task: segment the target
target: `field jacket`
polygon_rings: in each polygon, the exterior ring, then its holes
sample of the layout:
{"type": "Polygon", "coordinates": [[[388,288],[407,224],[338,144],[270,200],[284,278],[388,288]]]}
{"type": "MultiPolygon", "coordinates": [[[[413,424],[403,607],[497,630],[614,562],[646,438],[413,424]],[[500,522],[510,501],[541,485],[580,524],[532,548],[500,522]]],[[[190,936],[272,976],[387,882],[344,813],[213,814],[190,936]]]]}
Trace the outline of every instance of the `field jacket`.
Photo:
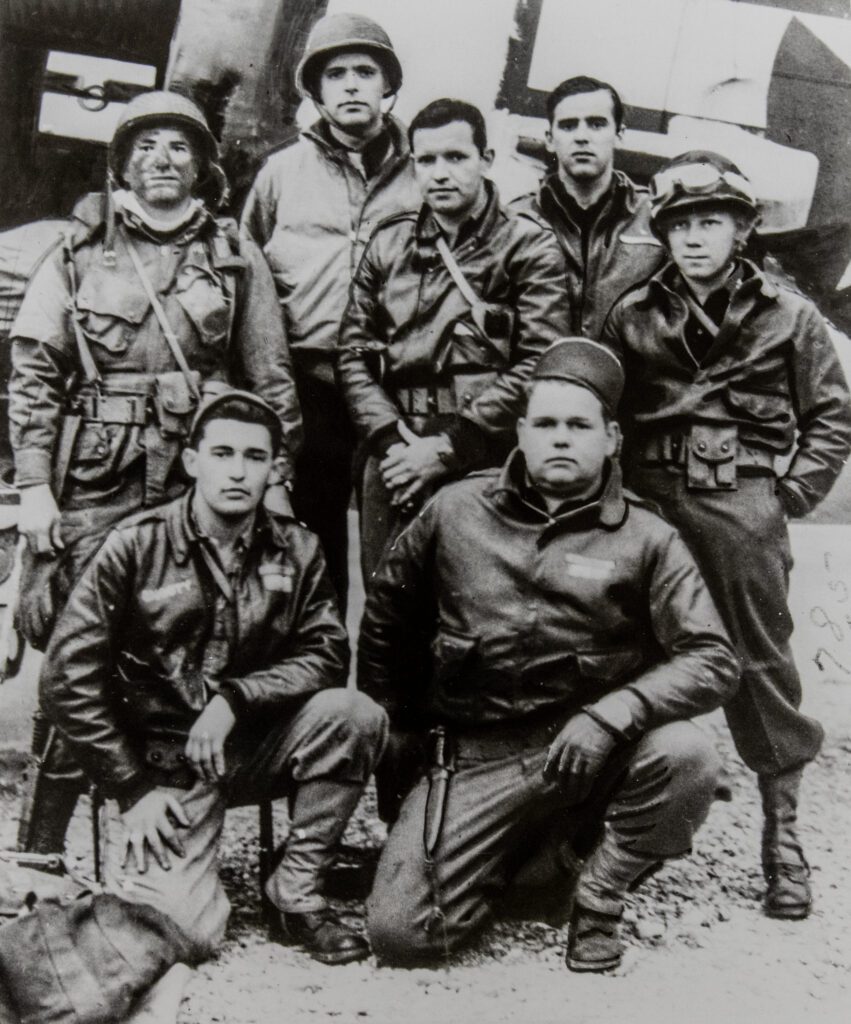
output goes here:
{"type": "Polygon", "coordinates": [[[701,575],[679,534],[642,501],[621,489],[619,469],[612,463],[602,496],[581,507],[552,517],[528,497],[522,455],[514,453],[502,470],[482,471],[443,488],[395,542],[370,586],[361,629],[358,670],[359,687],[385,705],[397,721],[442,722],[471,727],[536,719],[563,722],[587,704],[628,734],[712,710],[731,696],[738,682],[738,663],[701,575]]]}
{"type": "Polygon", "coordinates": [[[743,261],[740,281],[734,291],[719,332],[698,366],[683,338],[690,311],[678,290],[678,270],[671,264],[626,296],[613,310],[601,339],[625,360],[626,388],[622,408],[627,447],[638,459],[649,443],[660,437],[685,436],[704,423],[712,429],[734,427],[739,461],[750,462],[762,452],[779,456],[794,453],[785,475],[779,480],[778,493],[789,516],[804,515],[825,496],[836,479],[851,448],[851,396],[828,328],[812,301],[771,282],[753,264],[743,261]]]}
{"type": "Polygon", "coordinates": [[[113,531],[76,586],[57,625],[41,679],[41,698],[55,725],[72,742],[82,764],[107,795],[137,798],[158,782],[150,758],[151,741],[163,740],[181,753],[190,728],[216,690],[228,696],[241,715],[258,715],[267,722],[323,688],[345,685],[349,647],[316,537],[295,521],[269,516],[260,509],[237,578],[232,580],[236,633],[223,649],[214,629],[214,611],[221,594],[199,548],[207,542],[197,533],[190,511],[193,491],[178,499],[135,516],[113,531]]]}
{"type": "Polygon", "coordinates": [[[274,278],[292,351],[300,368],[329,382],[333,381],[333,363],[340,323],[348,296],[349,284],[373,229],[382,219],[419,203],[404,126],[393,117],[386,118],[391,145],[380,171],[368,182],[340,148],[331,144],[321,121],[304,131],[297,142],[272,154],[261,169],[249,193],[241,219],[242,230],[262,248],[274,278]]]}
{"type": "MultiPolygon", "coordinates": [[[[145,456],[144,428],[156,419],[156,387],[153,377],[171,372],[175,390],[161,397],[175,437],[185,434],[193,412],[176,363],[150,301],[129,254],[127,242],[134,244],[189,366],[204,381],[214,379],[249,389],[268,401],[281,418],[285,440],[281,463],[285,478],[292,476],[292,460],[301,443],[301,421],[286,339],[282,329],[269,270],[258,248],[248,240],[240,242],[233,222],[212,217],[204,208],[175,236],[155,236],[131,213],[119,210],[114,263],[104,257],[103,197],[93,193],[77,203],[66,243],[43,262],[30,283],[13,330],[13,369],[10,384],[10,423],[18,486],[50,483],[65,415],[80,414],[67,473],[69,486],[85,489],[92,504],[116,491],[127,468],[145,456]],[[88,386],[72,320],[76,314],[104,388],[88,386]],[[95,390],[138,397],[139,402],[100,402],[95,390]]],[[[165,438],[159,444],[170,443],[169,425],[162,424],[165,438]]]]}
{"type": "Polygon", "coordinates": [[[514,200],[510,207],[527,211],[541,217],[552,227],[565,254],[570,306],[570,334],[598,340],[609,310],[626,291],[650,277],[667,260],[665,249],[649,228],[649,206],[646,190],[636,186],[623,172],[615,171],[608,197],[591,230],[588,246],[587,259],[583,259],[581,232],[563,201],[554,175],[545,178],[538,191],[514,200]]]}

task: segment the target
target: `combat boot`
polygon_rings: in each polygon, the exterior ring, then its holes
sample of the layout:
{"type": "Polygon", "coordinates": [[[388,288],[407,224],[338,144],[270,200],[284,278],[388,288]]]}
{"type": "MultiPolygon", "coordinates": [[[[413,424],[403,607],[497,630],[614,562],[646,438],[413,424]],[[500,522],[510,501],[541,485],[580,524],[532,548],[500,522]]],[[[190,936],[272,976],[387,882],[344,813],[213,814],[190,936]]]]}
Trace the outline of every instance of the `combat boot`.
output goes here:
{"type": "Polygon", "coordinates": [[[625,895],[660,866],[660,860],[629,851],[620,846],[615,836],[607,826],[601,841],[589,857],[580,873],[568,933],[566,965],[570,970],[578,972],[602,972],[620,966],[624,947],[619,935],[625,895]]]}
{"type": "Polygon", "coordinates": [[[762,802],[764,818],[762,841],[762,864],[767,886],[763,904],[765,914],[769,917],[790,920],[798,920],[807,917],[811,911],[812,897],[809,881],[809,868],[797,836],[796,825],[800,784],[803,770],[797,769],[775,776],[759,776],[758,781],[762,802]]]}
{"type": "Polygon", "coordinates": [[[369,955],[369,946],[365,939],[341,922],[322,894],[322,879],[363,790],[362,785],[322,779],[303,782],[298,787],[292,809],[290,828],[281,860],[266,886],[268,896],[281,911],[282,928],[271,935],[273,940],[301,945],[315,959],[326,964],[342,964],[364,959],[369,955]]]}

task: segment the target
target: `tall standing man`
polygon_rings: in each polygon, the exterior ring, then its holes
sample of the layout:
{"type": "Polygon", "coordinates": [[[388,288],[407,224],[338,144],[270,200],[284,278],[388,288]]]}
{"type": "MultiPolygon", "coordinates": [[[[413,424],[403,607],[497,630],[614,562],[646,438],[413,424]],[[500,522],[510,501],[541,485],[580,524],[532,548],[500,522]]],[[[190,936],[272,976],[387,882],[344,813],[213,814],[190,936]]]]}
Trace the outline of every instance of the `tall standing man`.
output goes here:
{"type": "Polygon", "coordinates": [[[757,773],[764,815],[762,858],[767,887],[764,906],[769,917],[804,918],[812,906],[808,869],[795,828],[802,770],[818,753],[824,736],[820,724],[800,712],[801,684],[789,644],[793,625],[787,601],[791,556],[786,520],[806,514],[827,495],[851,449],[851,397],[826,324],[810,300],[774,284],[740,255],[757,221],[757,204],[749,182],[729,160],[716,153],[696,151],[683,154],[657,173],[652,180],[652,226],[670,254],[671,263],[615,306],[602,338],[624,357],[628,384],[624,406],[627,480],[636,491],[656,501],[690,544],[743,661],[741,687],[724,709],[740,757],[757,773]],[[777,459],[792,455],[788,469],[778,477],[777,459]]]}
{"type": "Polygon", "coordinates": [[[404,126],[382,108],[400,89],[403,73],[388,36],[378,24],[361,15],[341,14],[323,17],[314,27],[295,75],[298,90],[315,103],[321,117],[296,143],[273,154],[261,170],[249,194],[242,218],[242,228],[262,247],[274,276],[295,364],[295,376],[306,436],[297,467],[293,504],[296,513],[320,538],[342,609],[345,605],[348,580],[346,514],[350,497],[354,432],[334,379],[337,337],[351,279],[371,232],[379,221],[416,203],[416,195],[404,126]]]}
{"type": "Polygon", "coordinates": [[[635,185],[626,174],[614,169],[614,157],[624,132],[624,108],[620,96],[610,84],[581,75],[564,81],[554,89],[546,101],[549,126],[546,134],[547,148],[557,163],[556,170],[544,179],[537,193],[517,199],[512,205],[543,217],[554,229],[567,260],[572,332],[590,338],[599,338],[606,316],[618,298],[631,287],[647,279],[666,259],[664,249],[649,228],[649,207],[645,190],[635,185]]]}
{"type": "Polygon", "coordinates": [[[431,487],[476,464],[498,464],[511,442],[514,424],[523,400],[523,387],[540,352],[567,330],[568,302],[564,284],[565,264],[552,233],[535,218],[505,209],[487,174],[493,159],[482,114],[476,107],[458,100],[440,98],[415,115],[409,133],[421,204],[384,222],[374,234],[356,274],[340,334],[339,377],[365,455],[360,482],[362,567],[367,582],[407,504],[421,501],[431,487]]]}
{"type": "Polygon", "coordinates": [[[227,805],[288,795],[292,822],[282,856],[266,887],[290,936],[324,964],[346,963],[367,956],[368,945],[337,918],[322,894],[322,874],[381,751],[386,730],[384,713],[366,696],[346,687],[348,645],[317,539],[292,518],[268,515],[260,503],[282,435],[274,409],[248,392],[232,392],[213,399],[197,414],[183,460],[194,487],[180,499],[140,514],[113,531],[71,595],[48,652],[40,691],[52,720],[108,800],[104,832],[106,888],[127,901],[148,904],[173,919],[200,950],[209,954],[223,936],[229,905],[216,873],[216,853],[227,805]]]}

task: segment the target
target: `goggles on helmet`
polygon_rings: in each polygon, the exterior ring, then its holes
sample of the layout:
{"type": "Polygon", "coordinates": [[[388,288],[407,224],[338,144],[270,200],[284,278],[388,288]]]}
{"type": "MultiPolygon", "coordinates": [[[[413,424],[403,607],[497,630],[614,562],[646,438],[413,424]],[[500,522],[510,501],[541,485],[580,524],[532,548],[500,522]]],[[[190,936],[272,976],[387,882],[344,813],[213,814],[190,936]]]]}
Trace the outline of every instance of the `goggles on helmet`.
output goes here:
{"type": "Polygon", "coordinates": [[[689,196],[711,196],[717,192],[720,198],[725,197],[723,186],[741,195],[741,198],[756,206],[756,197],[748,180],[740,174],[720,169],[709,163],[696,163],[677,166],[663,170],[654,175],[650,184],[650,195],[653,205],[659,205],[679,194],[689,196]]]}

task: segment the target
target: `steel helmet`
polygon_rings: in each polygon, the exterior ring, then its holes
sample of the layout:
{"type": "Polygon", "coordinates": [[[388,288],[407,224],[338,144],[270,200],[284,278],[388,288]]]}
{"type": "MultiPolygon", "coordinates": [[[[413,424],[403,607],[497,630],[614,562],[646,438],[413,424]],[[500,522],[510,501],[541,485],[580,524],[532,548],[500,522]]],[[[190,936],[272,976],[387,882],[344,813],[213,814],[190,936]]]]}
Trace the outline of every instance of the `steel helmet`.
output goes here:
{"type": "Polygon", "coordinates": [[[673,159],[652,177],[650,184],[651,226],[655,234],[659,235],[659,221],[672,211],[704,204],[729,205],[745,212],[755,221],[759,212],[756,196],[749,181],[734,163],[719,154],[709,151],[690,151],[673,159]]]}
{"type": "Polygon", "coordinates": [[[388,85],[386,97],[398,92],[402,83],[402,69],[388,34],[373,20],[363,15],[347,13],[338,13],[323,17],[313,26],[295,73],[296,86],[301,95],[315,99],[316,79],[320,71],[320,67],[331,54],[343,50],[358,50],[370,53],[383,69],[388,85]]]}
{"type": "Polygon", "coordinates": [[[192,100],[176,92],[164,91],[152,91],[137,95],[126,106],[117,123],[109,149],[109,167],[116,179],[121,180],[130,145],[137,131],[146,125],[179,127],[189,132],[197,145],[200,164],[200,174],[196,192],[216,208],[227,198],[227,182],[218,161],[218,144],[209,127],[202,111],[192,100]]]}

